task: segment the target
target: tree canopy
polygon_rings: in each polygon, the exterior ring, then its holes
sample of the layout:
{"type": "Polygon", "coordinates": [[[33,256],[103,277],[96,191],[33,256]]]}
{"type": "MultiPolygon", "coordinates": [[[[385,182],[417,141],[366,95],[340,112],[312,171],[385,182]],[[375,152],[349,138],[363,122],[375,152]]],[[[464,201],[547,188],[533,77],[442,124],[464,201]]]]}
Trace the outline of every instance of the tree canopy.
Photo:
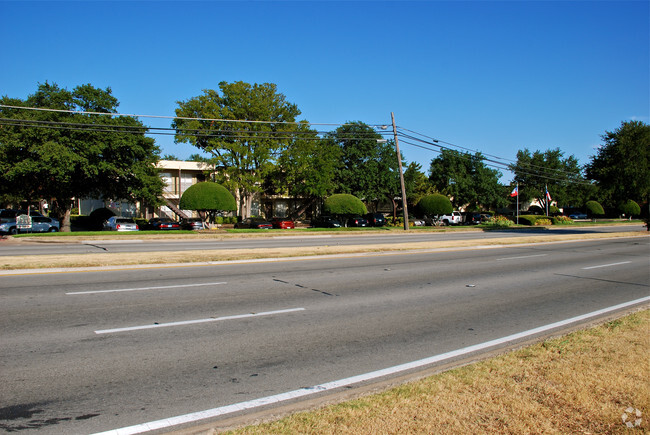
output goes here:
{"type": "Polygon", "coordinates": [[[484,162],[484,158],[479,152],[473,155],[454,150],[443,149],[440,155],[432,160],[429,171],[429,178],[434,188],[452,198],[452,202],[457,208],[465,206],[469,209],[480,209],[484,207],[498,208],[505,205],[507,201],[503,194],[503,190],[499,182],[502,172],[487,167],[484,162]]]}
{"type": "Polygon", "coordinates": [[[180,198],[179,207],[184,210],[207,211],[236,211],[236,201],[232,194],[223,186],[213,182],[201,182],[188,187],[180,198]]]}
{"type": "Polygon", "coordinates": [[[519,199],[523,202],[536,199],[546,208],[547,197],[546,192],[547,187],[552,200],[556,202],[561,207],[582,205],[593,191],[582,175],[582,169],[574,155],[564,158],[564,154],[560,148],[546,150],[545,152],[536,151],[532,153],[527,149],[518,151],[516,163],[509,167],[515,173],[514,182],[519,183],[519,199]]]}
{"type": "Polygon", "coordinates": [[[607,131],[601,137],[604,142],[586,168],[587,177],[595,181],[599,189],[599,195],[605,205],[609,207],[614,207],[624,201],[631,199],[641,202],[650,200],[650,125],[637,121],[622,122],[620,127],[613,131],[607,131]]]}
{"type": "Polygon", "coordinates": [[[385,142],[381,135],[371,127],[364,123],[357,121],[344,124],[328,135],[340,149],[341,164],[336,174],[337,188],[339,192],[351,194],[369,203],[392,199],[400,194],[400,188],[397,158],[392,141],[385,142]]]}
{"type": "Polygon", "coordinates": [[[452,203],[448,197],[437,192],[436,194],[427,195],[420,199],[417,206],[420,212],[426,216],[431,217],[443,215],[451,213],[453,209],[452,203]]]}
{"type": "Polygon", "coordinates": [[[119,104],[110,88],[98,89],[89,84],[78,86],[71,91],[47,82],[39,85],[37,91],[24,100],[6,97],[0,99],[1,105],[46,109],[54,109],[58,111],[0,107],[0,116],[4,118],[0,131],[0,194],[10,194],[28,201],[42,199],[50,201],[53,213],[62,219],[62,231],[69,231],[69,218],[73,198],[102,197],[109,199],[143,200],[150,204],[158,205],[163,185],[154,166],[159,159],[159,150],[152,139],[145,136],[147,129],[138,119],[125,116],[110,116],[78,112],[115,113],[119,104]]]}
{"type": "Polygon", "coordinates": [[[233,83],[219,82],[220,93],[215,90],[204,90],[203,94],[185,101],[177,101],[176,118],[172,124],[176,131],[175,139],[177,143],[189,143],[213,155],[215,165],[219,167],[219,181],[236,193],[240,203],[240,216],[249,217],[253,193],[261,190],[263,180],[273,167],[277,157],[292,141],[292,132],[298,129],[295,121],[300,112],[296,105],[287,101],[285,96],[278,92],[275,84],[268,83],[252,85],[239,81],[233,83]]]}
{"type": "Polygon", "coordinates": [[[326,213],[338,216],[359,215],[367,213],[366,207],[361,200],[353,195],[347,194],[335,194],[325,199],[323,208],[326,213]]]}

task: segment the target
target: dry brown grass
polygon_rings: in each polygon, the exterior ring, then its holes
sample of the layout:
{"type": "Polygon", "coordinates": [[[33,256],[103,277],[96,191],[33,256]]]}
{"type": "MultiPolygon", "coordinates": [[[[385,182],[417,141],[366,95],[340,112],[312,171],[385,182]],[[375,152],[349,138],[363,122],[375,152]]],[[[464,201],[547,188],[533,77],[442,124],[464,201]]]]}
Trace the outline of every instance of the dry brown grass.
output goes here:
{"type": "Polygon", "coordinates": [[[489,360],[456,369],[377,394],[314,411],[295,414],[278,421],[244,428],[230,433],[237,434],[522,434],[575,434],[648,433],[650,413],[649,363],[650,335],[650,311],[642,311],[592,329],[576,332],[564,337],[550,340],[489,360]],[[638,428],[629,429],[623,424],[622,415],[629,406],[642,411],[643,422],[638,428]]]}
{"type": "MultiPolygon", "coordinates": [[[[146,264],[187,263],[195,262],[241,260],[265,258],[298,257],[316,255],[345,254],[432,249],[459,248],[477,246],[489,246],[558,241],[576,240],[577,236],[569,235],[548,234],[512,239],[495,238],[471,241],[414,242],[415,243],[344,246],[334,246],[264,249],[239,249],[136,253],[101,253],[91,254],[8,256],[0,257],[0,270],[43,268],[108,266],[146,264]]],[[[579,239],[588,239],[639,236],[648,237],[647,232],[624,232],[613,234],[592,234],[580,235],[579,239]]],[[[14,243],[37,243],[23,239],[14,243]]],[[[67,243],[73,242],[69,236],[61,240],[67,243]]],[[[336,237],[332,237],[332,244],[336,243],[336,237]]]]}

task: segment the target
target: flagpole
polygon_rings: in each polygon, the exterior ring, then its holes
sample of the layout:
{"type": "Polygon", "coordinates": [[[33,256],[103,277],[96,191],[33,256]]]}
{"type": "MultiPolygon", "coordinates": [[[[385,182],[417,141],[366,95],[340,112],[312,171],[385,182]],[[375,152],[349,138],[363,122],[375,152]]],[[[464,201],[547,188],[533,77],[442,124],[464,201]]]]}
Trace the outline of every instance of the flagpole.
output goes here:
{"type": "Polygon", "coordinates": [[[517,213],[516,218],[516,222],[518,226],[519,224],[519,197],[518,182],[516,185],[516,193],[517,191],[516,199],[517,197],[516,203],[517,213]]]}
{"type": "Polygon", "coordinates": [[[546,213],[547,218],[549,215],[549,197],[547,185],[545,185],[545,197],[546,213]]]}

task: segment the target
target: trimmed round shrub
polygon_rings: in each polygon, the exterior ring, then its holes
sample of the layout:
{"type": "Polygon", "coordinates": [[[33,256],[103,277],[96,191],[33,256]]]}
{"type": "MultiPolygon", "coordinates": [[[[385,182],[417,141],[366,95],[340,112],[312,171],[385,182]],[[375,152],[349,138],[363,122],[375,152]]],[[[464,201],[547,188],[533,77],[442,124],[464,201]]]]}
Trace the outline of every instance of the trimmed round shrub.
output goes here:
{"type": "Polygon", "coordinates": [[[628,217],[637,216],[641,214],[641,209],[639,205],[639,204],[632,200],[629,200],[623,204],[620,205],[619,210],[628,217]]]}
{"type": "Polygon", "coordinates": [[[236,202],[234,197],[225,187],[213,182],[202,182],[190,186],[183,194],[180,199],[179,208],[185,210],[208,211],[232,211],[236,210],[236,202]]]}
{"type": "Polygon", "coordinates": [[[436,193],[436,194],[427,195],[420,199],[417,205],[417,209],[423,214],[427,216],[436,216],[448,214],[453,211],[453,207],[449,198],[444,195],[436,193]]]}
{"type": "Polygon", "coordinates": [[[339,215],[362,215],[367,213],[367,208],[360,199],[353,195],[349,194],[335,194],[325,199],[323,209],[326,214],[339,215]]]}
{"type": "Polygon", "coordinates": [[[596,201],[588,201],[585,206],[586,209],[586,213],[590,216],[601,216],[605,214],[604,210],[601,204],[596,201]]]}

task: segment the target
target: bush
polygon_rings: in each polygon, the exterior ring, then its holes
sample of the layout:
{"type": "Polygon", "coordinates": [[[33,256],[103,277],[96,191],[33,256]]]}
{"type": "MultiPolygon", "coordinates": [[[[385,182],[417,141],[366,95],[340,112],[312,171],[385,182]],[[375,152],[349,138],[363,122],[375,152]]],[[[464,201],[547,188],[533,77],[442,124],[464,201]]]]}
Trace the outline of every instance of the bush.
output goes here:
{"type": "Polygon", "coordinates": [[[499,228],[505,228],[509,227],[515,223],[506,217],[500,215],[496,215],[491,217],[488,221],[482,224],[486,227],[499,228]]]}
{"type": "Polygon", "coordinates": [[[453,207],[449,198],[441,194],[433,194],[422,197],[416,206],[421,213],[427,216],[436,216],[448,214],[453,211],[453,207]]]}
{"type": "Polygon", "coordinates": [[[236,210],[236,202],[234,197],[225,187],[213,182],[200,182],[189,187],[183,194],[180,199],[179,208],[185,210],[208,211],[232,211],[236,210]]]}
{"type": "Polygon", "coordinates": [[[605,214],[604,210],[601,204],[596,201],[588,201],[585,206],[587,215],[593,217],[597,216],[601,216],[605,214]]]}
{"type": "Polygon", "coordinates": [[[91,212],[89,216],[89,220],[90,230],[102,230],[104,221],[113,216],[115,216],[114,212],[107,208],[100,208],[91,212]]]}
{"type": "Polygon", "coordinates": [[[519,224],[523,225],[534,226],[538,218],[538,216],[534,215],[520,215],[519,218],[519,224]]]}
{"type": "Polygon", "coordinates": [[[552,219],[553,225],[568,225],[573,224],[573,220],[567,216],[563,216],[559,215],[561,216],[554,216],[552,219]]]}
{"type": "Polygon", "coordinates": [[[323,210],[326,214],[339,215],[362,215],[367,213],[366,206],[361,201],[361,200],[354,196],[349,194],[336,194],[327,198],[324,202],[323,210]]]}
{"type": "Polygon", "coordinates": [[[641,209],[638,203],[632,200],[628,200],[628,201],[620,205],[619,209],[621,213],[630,218],[633,216],[639,216],[641,213],[641,209]]]}
{"type": "Polygon", "coordinates": [[[545,226],[552,225],[552,221],[550,219],[542,217],[543,218],[536,219],[534,223],[535,226],[545,226]]]}

